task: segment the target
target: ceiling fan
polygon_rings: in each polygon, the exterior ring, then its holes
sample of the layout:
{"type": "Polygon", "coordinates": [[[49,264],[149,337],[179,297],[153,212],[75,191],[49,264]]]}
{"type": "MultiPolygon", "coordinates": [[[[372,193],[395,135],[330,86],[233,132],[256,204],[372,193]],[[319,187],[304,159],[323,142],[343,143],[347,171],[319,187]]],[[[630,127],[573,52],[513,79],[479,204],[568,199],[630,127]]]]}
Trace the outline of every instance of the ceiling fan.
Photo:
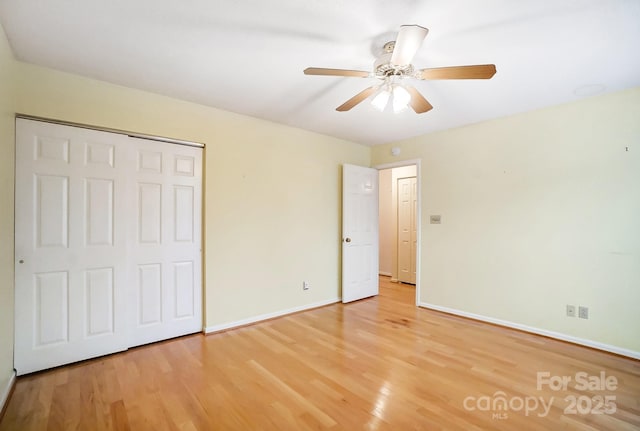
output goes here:
{"type": "Polygon", "coordinates": [[[415,69],[411,62],[414,56],[428,33],[428,29],[417,25],[402,25],[395,41],[387,42],[383,47],[383,53],[374,63],[372,72],[356,70],[336,69],[309,67],[303,71],[307,75],[341,76],[348,77],[377,78],[383,82],[378,85],[372,86],[357,94],[335,109],[341,112],[348,111],[375,93],[372,104],[381,111],[385,108],[392,95],[394,112],[399,112],[409,105],[417,114],[427,112],[434,107],[413,87],[401,82],[407,78],[422,80],[457,79],[490,79],[496,72],[496,67],[492,64],[415,69]]]}

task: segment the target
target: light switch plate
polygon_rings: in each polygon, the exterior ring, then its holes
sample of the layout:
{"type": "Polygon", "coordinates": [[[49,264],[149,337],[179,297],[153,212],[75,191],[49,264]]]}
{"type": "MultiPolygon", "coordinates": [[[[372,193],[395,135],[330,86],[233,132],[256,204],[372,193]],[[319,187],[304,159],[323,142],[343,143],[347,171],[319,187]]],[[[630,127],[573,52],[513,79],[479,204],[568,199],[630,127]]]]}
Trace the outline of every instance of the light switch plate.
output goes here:
{"type": "Polygon", "coordinates": [[[430,224],[441,224],[441,216],[439,215],[430,215],[430,224]]]}

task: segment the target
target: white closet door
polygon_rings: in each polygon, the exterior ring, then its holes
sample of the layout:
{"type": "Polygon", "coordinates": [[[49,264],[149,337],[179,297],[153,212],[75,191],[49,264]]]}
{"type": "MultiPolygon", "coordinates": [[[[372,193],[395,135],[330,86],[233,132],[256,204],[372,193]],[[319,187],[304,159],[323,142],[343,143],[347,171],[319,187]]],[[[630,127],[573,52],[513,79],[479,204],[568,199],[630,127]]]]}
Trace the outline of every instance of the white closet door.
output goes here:
{"type": "Polygon", "coordinates": [[[202,199],[202,149],[193,147],[163,143],[141,139],[132,139],[133,146],[136,150],[136,167],[131,188],[134,192],[129,206],[135,211],[129,234],[129,279],[130,293],[129,302],[132,306],[131,321],[131,346],[139,345],[186,334],[202,331],[201,229],[202,199]]]}
{"type": "Polygon", "coordinates": [[[202,149],[132,138],[124,135],[22,119],[16,121],[15,332],[15,367],[19,375],[124,350],[132,346],[200,331],[202,327],[201,213],[202,149]]]}
{"type": "Polygon", "coordinates": [[[16,123],[15,288],[15,366],[18,375],[123,350],[127,347],[126,316],[118,311],[126,308],[126,230],[125,223],[126,157],[123,144],[128,138],[122,135],[19,119],[16,123]]]}

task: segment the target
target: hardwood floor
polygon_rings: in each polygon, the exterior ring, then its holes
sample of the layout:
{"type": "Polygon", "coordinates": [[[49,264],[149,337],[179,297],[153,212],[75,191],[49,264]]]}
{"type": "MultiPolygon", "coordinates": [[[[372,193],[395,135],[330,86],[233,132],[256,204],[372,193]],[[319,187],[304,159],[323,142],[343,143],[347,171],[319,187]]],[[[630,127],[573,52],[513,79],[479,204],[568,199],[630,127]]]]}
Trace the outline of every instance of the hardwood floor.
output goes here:
{"type": "Polygon", "coordinates": [[[414,289],[407,285],[390,283],[383,276],[380,296],[346,305],[337,304],[209,336],[194,335],[129,350],[125,352],[19,378],[0,425],[0,431],[59,430],[317,430],[640,430],[640,362],[550,339],[414,307],[414,289]],[[537,389],[537,372],[546,372],[553,385],[564,375],[572,379],[564,390],[545,383],[537,389]],[[602,372],[609,386],[581,390],[582,375],[599,380],[602,372]]]}

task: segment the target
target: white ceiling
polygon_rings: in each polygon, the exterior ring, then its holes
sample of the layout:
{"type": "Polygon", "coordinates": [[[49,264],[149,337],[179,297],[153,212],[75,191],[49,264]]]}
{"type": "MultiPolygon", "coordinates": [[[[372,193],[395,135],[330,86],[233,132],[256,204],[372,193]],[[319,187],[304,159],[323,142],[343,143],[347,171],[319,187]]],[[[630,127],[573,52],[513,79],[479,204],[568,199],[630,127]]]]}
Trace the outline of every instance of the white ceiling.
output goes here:
{"type": "Polygon", "coordinates": [[[321,0],[81,0],[0,0],[0,19],[15,55],[19,60],[277,122],[365,144],[374,145],[619,90],[640,85],[640,0],[321,0]],[[307,66],[371,70],[376,53],[385,42],[393,39],[401,24],[418,24],[431,30],[412,63],[418,68],[494,63],[498,73],[490,80],[440,81],[415,81],[414,85],[431,103],[435,109],[419,115],[410,110],[399,114],[379,113],[366,101],[346,113],[335,112],[335,108],[377,80],[370,78],[347,78],[303,75],[307,66]]]}

